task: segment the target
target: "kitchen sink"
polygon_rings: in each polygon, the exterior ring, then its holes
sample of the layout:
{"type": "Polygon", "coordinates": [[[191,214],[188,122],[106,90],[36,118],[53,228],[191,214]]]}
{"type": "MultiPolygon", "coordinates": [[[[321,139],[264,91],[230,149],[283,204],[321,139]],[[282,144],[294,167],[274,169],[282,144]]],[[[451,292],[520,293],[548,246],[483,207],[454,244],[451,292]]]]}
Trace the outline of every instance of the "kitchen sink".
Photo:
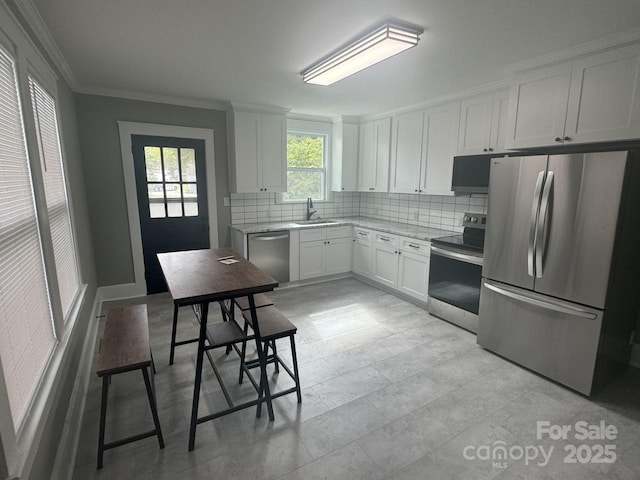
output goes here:
{"type": "Polygon", "coordinates": [[[318,225],[331,224],[335,224],[339,222],[335,220],[323,219],[310,219],[312,220],[307,220],[291,222],[297,225],[318,225]]]}

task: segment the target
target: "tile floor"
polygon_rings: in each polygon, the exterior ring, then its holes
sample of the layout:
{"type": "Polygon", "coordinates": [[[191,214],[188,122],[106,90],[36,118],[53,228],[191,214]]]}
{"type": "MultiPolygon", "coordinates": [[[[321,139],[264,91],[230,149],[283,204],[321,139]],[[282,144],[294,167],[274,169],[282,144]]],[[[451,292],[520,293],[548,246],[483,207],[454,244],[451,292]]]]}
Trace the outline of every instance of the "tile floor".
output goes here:
{"type": "MultiPolygon", "coordinates": [[[[474,335],[433,317],[415,305],[352,278],[276,291],[269,295],[276,305],[298,328],[296,339],[304,400],[298,405],[294,394],[274,400],[275,422],[269,422],[266,413],[258,420],[252,408],[198,426],[194,452],[186,451],[193,384],[195,344],[178,348],[174,365],[168,365],[172,304],[168,293],[103,305],[103,311],[116,304],[147,302],[149,309],[151,340],[157,371],[155,378],[160,419],[167,448],[160,450],[154,437],[105,452],[104,469],[95,470],[101,381],[94,375],[90,387],[74,474],[76,480],[100,478],[149,480],[214,478],[241,479],[372,479],[376,480],[441,479],[543,479],[640,478],[640,371],[635,368],[590,400],[505,361],[477,346],[474,335]],[[614,438],[584,440],[576,437],[580,424],[595,430],[603,421],[617,430],[614,438]],[[552,427],[568,425],[571,429],[565,439],[552,438],[547,432],[537,436],[537,421],[545,421],[552,427]]],[[[152,427],[152,423],[140,373],[116,376],[111,384],[106,440],[152,427]]],[[[221,406],[221,393],[206,361],[200,413],[221,406]]],[[[213,351],[228,384],[235,385],[238,365],[237,356],[213,351]]],[[[180,314],[180,338],[195,334],[197,328],[189,308],[180,314]]],[[[248,383],[230,388],[237,399],[252,394],[248,383]]],[[[271,382],[286,387],[288,376],[271,374],[271,382]]]]}

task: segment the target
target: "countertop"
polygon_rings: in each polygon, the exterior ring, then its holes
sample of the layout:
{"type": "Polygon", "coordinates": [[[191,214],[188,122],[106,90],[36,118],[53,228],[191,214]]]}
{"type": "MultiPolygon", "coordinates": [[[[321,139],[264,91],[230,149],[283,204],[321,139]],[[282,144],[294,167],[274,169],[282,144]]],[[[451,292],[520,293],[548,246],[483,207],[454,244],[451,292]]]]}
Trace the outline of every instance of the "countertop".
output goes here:
{"type": "Polygon", "coordinates": [[[344,225],[349,225],[371,229],[388,233],[400,235],[420,240],[429,241],[435,238],[456,234],[456,232],[425,227],[364,217],[327,218],[326,220],[331,220],[332,224],[313,224],[301,225],[291,221],[272,223],[267,222],[263,223],[241,224],[231,225],[231,228],[239,231],[244,234],[266,232],[282,230],[293,230],[313,228],[334,227],[344,225]]]}

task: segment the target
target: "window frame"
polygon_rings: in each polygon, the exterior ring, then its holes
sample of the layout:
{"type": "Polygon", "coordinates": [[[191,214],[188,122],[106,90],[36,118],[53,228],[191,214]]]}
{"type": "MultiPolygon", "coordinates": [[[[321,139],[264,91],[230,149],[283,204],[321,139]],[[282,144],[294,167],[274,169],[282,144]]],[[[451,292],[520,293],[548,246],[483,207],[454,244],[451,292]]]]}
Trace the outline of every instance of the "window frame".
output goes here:
{"type": "Polygon", "coordinates": [[[53,329],[57,340],[42,372],[36,382],[37,386],[21,423],[15,429],[3,372],[4,367],[0,358],[0,474],[4,471],[19,476],[28,471],[33,461],[48,418],[59,399],[60,385],[65,376],[64,368],[73,353],[71,346],[77,347],[78,340],[75,333],[83,322],[78,321],[86,298],[87,285],[82,273],[82,257],[79,247],[75,221],[74,205],[69,178],[69,166],[67,159],[58,88],[58,78],[13,13],[4,3],[0,2],[0,44],[16,64],[16,81],[22,116],[22,121],[36,213],[36,217],[42,249],[41,261],[44,265],[48,299],[53,315],[53,329]],[[76,267],[79,284],[66,316],[62,310],[46,200],[41,169],[38,138],[29,83],[30,76],[52,97],[55,107],[55,120],[62,167],[62,174],[71,230],[76,267]]]}
{"type": "MultiPolygon", "coordinates": [[[[313,202],[322,203],[332,202],[331,179],[331,159],[332,123],[313,120],[287,119],[287,146],[289,134],[317,136],[324,136],[323,153],[323,169],[317,168],[292,167],[292,171],[320,171],[324,170],[324,180],[323,184],[324,198],[320,199],[312,198],[313,202]]],[[[275,195],[277,203],[288,204],[301,204],[306,202],[306,199],[286,199],[286,192],[275,195]]],[[[288,173],[290,170],[288,163],[288,154],[286,170],[288,183],[288,173]]]]}

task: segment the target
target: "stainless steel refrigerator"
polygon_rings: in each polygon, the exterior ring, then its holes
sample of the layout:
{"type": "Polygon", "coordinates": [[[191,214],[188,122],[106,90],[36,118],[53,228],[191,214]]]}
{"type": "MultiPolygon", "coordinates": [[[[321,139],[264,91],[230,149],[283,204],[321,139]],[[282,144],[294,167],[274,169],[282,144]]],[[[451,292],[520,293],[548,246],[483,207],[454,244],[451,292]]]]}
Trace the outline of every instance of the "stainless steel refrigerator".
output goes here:
{"type": "Polygon", "coordinates": [[[592,394],[627,366],[638,312],[640,281],[640,174],[635,155],[629,152],[602,152],[597,153],[493,158],[491,164],[488,211],[477,343],[494,352],[586,395],[592,394]]]}

